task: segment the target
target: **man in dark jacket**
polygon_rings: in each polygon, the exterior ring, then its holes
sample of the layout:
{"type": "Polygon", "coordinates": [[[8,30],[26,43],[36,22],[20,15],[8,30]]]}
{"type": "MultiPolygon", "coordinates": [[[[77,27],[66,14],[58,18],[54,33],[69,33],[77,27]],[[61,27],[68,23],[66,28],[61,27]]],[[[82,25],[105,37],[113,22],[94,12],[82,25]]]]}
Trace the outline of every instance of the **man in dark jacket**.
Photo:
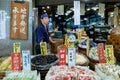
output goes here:
{"type": "Polygon", "coordinates": [[[37,27],[35,31],[36,37],[36,54],[40,54],[40,42],[44,42],[49,43],[50,42],[54,43],[56,42],[52,40],[50,36],[49,38],[48,27],[48,25],[47,27],[49,20],[47,13],[45,13],[40,16],[41,24],[37,27]]]}

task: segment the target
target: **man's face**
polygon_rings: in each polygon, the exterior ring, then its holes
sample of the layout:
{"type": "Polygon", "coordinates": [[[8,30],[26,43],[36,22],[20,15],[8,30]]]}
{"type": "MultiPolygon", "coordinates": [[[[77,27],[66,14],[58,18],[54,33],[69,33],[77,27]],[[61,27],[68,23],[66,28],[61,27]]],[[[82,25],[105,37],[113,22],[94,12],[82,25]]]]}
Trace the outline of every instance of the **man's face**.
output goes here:
{"type": "Polygon", "coordinates": [[[42,23],[46,25],[48,24],[49,20],[49,18],[47,17],[43,17],[45,18],[41,19],[42,23]]]}

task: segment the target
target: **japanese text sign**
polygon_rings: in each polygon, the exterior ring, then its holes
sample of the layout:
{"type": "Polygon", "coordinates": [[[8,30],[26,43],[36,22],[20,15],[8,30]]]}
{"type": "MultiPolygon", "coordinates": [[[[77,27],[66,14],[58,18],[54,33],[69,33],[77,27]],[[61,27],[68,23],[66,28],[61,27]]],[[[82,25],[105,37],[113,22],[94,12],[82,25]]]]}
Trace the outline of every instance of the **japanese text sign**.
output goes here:
{"type": "Polygon", "coordinates": [[[13,53],[11,54],[12,60],[12,71],[20,71],[21,69],[21,58],[20,53],[13,53]]]}
{"type": "Polygon", "coordinates": [[[75,48],[68,48],[68,66],[75,66],[76,64],[76,52],[75,48]]]}
{"type": "Polygon", "coordinates": [[[10,34],[10,38],[13,39],[27,39],[28,37],[28,9],[29,5],[28,7],[29,3],[27,2],[21,3],[17,3],[13,1],[11,1],[11,21],[10,34]]]}
{"type": "Polygon", "coordinates": [[[98,45],[98,49],[99,61],[101,63],[105,63],[106,62],[105,58],[104,49],[104,44],[103,43],[99,43],[98,45]]]}
{"type": "Polygon", "coordinates": [[[13,43],[13,49],[14,53],[22,52],[21,51],[21,46],[20,42],[17,42],[13,43]]]}
{"type": "Polygon", "coordinates": [[[46,42],[40,42],[40,46],[41,54],[47,55],[47,46],[46,42]]]}
{"type": "Polygon", "coordinates": [[[106,62],[110,64],[114,64],[115,63],[114,58],[113,45],[105,45],[105,52],[106,62]]]}
{"type": "Polygon", "coordinates": [[[65,46],[64,45],[60,47],[58,51],[59,63],[59,65],[66,65],[66,54],[67,52],[65,46]]]}
{"type": "Polygon", "coordinates": [[[31,64],[30,51],[28,50],[22,50],[22,60],[23,70],[29,71],[28,70],[30,71],[31,69],[31,64]]]}

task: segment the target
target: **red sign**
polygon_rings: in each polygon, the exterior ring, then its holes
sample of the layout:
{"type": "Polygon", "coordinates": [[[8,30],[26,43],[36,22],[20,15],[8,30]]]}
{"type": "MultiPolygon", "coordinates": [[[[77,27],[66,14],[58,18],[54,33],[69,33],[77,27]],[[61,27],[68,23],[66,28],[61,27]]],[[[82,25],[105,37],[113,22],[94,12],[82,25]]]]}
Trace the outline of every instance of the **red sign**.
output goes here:
{"type": "Polygon", "coordinates": [[[98,45],[98,49],[99,61],[101,63],[106,63],[104,50],[104,44],[103,43],[99,43],[98,45]]]}
{"type": "Polygon", "coordinates": [[[59,65],[66,65],[66,49],[60,49],[58,53],[59,55],[59,65]]]}
{"type": "Polygon", "coordinates": [[[12,56],[12,71],[20,71],[21,69],[21,58],[20,53],[12,53],[11,58],[12,56]]]}

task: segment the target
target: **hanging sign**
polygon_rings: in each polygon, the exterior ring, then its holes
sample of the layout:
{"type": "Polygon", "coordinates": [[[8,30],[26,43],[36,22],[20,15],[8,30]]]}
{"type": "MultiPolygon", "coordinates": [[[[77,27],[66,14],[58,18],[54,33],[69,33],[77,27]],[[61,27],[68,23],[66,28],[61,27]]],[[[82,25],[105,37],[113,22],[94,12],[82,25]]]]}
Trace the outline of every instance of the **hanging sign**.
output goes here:
{"type": "Polygon", "coordinates": [[[81,3],[83,4],[80,4],[80,15],[85,15],[85,3],[81,3]]]}
{"type": "Polygon", "coordinates": [[[74,1],[74,25],[80,25],[80,1],[74,1]]]}
{"type": "Polygon", "coordinates": [[[114,58],[113,45],[105,45],[105,52],[106,62],[110,64],[114,64],[115,63],[114,58]]]}
{"type": "Polygon", "coordinates": [[[20,53],[13,53],[11,54],[12,60],[12,71],[21,71],[21,58],[20,53]]]}
{"type": "Polygon", "coordinates": [[[28,2],[20,3],[16,3],[18,2],[11,1],[11,21],[10,34],[10,38],[13,39],[27,39],[28,37],[28,9],[29,5],[28,7],[29,3],[28,2]]]}
{"type": "Polygon", "coordinates": [[[23,70],[26,71],[30,71],[31,69],[31,64],[30,51],[28,50],[22,50],[22,62],[23,70]]]}
{"type": "Polygon", "coordinates": [[[4,10],[0,10],[0,39],[5,39],[6,37],[6,14],[7,14],[4,10]]]}
{"type": "Polygon", "coordinates": [[[17,42],[13,43],[13,49],[14,53],[22,52],[21,51],[21,46],[20,42],[17,42]]]}
{"type": "Polygon", "coordinates": [[[99,43],[98,45],[98,49],[99,61],[101,63],[105,63],[106,62],[105,58],[104,49],[104,44],[103,43],[99,43]]]}
{"type": "Polygon", "coordinates": [[[75,66],[76,64],[76,52],[75,48],[68,48],[68,66],[75,66]]]}
{"type": "Polygon", "coordinates": [[[64,15],[64,5],[58,5],[57,9],[58,15],[64,15]]]}
{"type": "Polygon", "coordinates": [[[67,50],[66,52],[66,47],[67,46],[63,45],[59,47],[58,53],[59,57],[58,55],[59,59],[59,65],[66,65],[66,56],[67,50]]]}
{"type": "Polygon", "coordinates": [[[47,46],[46,42],[40,42],[40,46],[41,54],[46,55],[47,55],[47,46]]]}
{"type": "Polygon", "coordinates": [[[104,13],[105,9],[104,11],[105,7],[105,4],[101,3],[99,3],[99,10],[98,14],[102,16],[103,17],[104,17],[104,13]]]}

